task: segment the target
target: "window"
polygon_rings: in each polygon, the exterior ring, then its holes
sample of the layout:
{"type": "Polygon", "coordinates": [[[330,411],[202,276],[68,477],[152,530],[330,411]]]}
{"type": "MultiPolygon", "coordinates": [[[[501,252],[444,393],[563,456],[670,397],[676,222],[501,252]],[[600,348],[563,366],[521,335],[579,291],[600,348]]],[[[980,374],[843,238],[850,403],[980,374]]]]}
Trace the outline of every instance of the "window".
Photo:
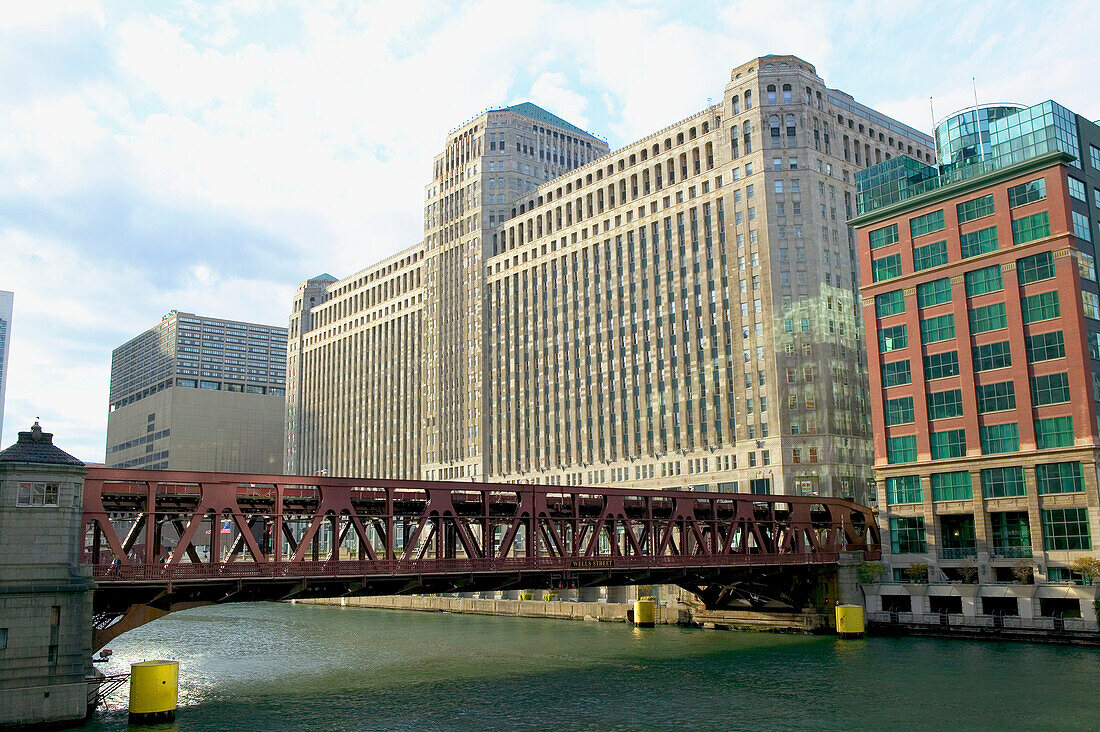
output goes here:
{"type": "Polygon", "coordinates": [[[1075,443],[1072,416],[1038,419],[1034,422],[1036,437],[1036,444],[1038,449],[1043,449],[1063,447],[1072,447],[1075,443]]]}
{"type": "Polygon", "coordinates": [[[872,250],[893,244],[899,241],[898,227],[897,224],[892,224],[886,227],[870,231],[869,234],[869,243],[872,250]]]}
{"type": "Polygon", "coordinates": [[[973,499],[972,491],[971,476],[968,471],[955,471],[957,472],[937,473],[931,474],[930,481],[932,489],[933,501],[956,500],[964,500],[973,499]]]}
{"type": "Polygon", "coordinates": [[[956,350],[941,353],[933,354],[924,357],[924,372],[926,380],[931,380],[959,375],[958,355],[956,350]]]}
{"type": "Polygon", "coordinates": [[[1082,291],[1082,302],[1083,314],[1087,317],[1093,319],[1100,319],[1100,297],[1095,293],[1088,291],[1082,291]]]}
{"type": "Polygon", "coordinates": [[[1100,150],[1094,146],[1090,145],[1090,160],[1092,167],[1096,169],[1100,169],[1100,150]]]}
{"type": "Polygon", "coordinates": [[[1075,236],[1084,241],[1088,242],[1092,242],[1090,222],[1087,216],[1074,210],[1072,214],[1073,227],[1075,236]]]}
{"type": "Polygon", "coordinates": [[[993,412],[1015,409],[1016,403],[1013,381],[1006,381],[991,384],[977,385],[976,390],[978,412],[983,414],[993,412]]]}
{"type": "Polygon", "coordinates": [[[923,246],[913,248],[914,270],[918,272],[929,268],[947,263],[948,259],[946,241],[939,241],[923,246]]]}
{"type": "Polygon", "coordinates": [[[1088,509],[1082,508],[1070,508],[1042,510],[1041,515],[1044,549],[1049,551],[1056,550],[1091,550],[1091,544],[1088,526],[1088,509]]]}
{"type": "Polygon", "coordinates": [[[968,258],[997,250],[997,237],[996,226],[960,235],[961,258],[968,258]]]}
{"type": "Polygon", "coordinates": [[[1044,252],[1023,258],[1017,260],[1017,274],[1018,282],[1022,285],[1051,278],[1055,275],[1053,259],[1051,252],[1044,252]]]}
{"type": "Polygon", "coordinates": [[[920,324],[922,342],[926,344],[954,338],[955,334],[954,319],[953,313],[945,315],[923,319],[920,324]]]}
{"type": "Polygon", "coordinates": [[[1050,235],[1049,214],[1045,210],[1019,219],[1013,219],[1012,224],[1013,244],[1017,245],[1041,239],[1050,235]]]}
{"type": "Polygon", "coordinates": [[[872,271],[873,281],[877,282],[897,277],[902,274],[901,261],[901,257],[898,253],[879,258],[872,261],[872,271]]]}
{"type": "Polygon", "coordinates": [[[1033,405],[1038,406],[1070,402],[1070,392],[1068,384],[1068,374],[1064,372],[1054,374],[1035,376],[1030,379],[1033,405]]]}
{"type": "Polygon", "coordinates": [[[920,554],[926,551],[924,517],[897,517],[890,519],[890,525],[892,553],[897,554],[915,553],[920,554]]]}
{"type": "Polygon", "coordinates": [[[1079,461],[1045,464],[1039,464],[1035,466],[1037,493],[1041,494],[1072,493],[1084,491],[1082,466],[1079,461]]]}
{"type": "Polygon", "coordinates": [[[1014,497],[1026,495],[1026,489],[1023,468],[1016,466],[985,469],[981,470],[980,476],[983,492],[983,496],[987,498],[1014,497]]]}
{"type": "Polygon", "coordinates": [[[887,328],[883,328],[879,330],[880,352],[887,352],[908,347],[907,330],[907,325],[900,325],[887,328]]]}
{"type": "Polygon", "coordinates": [[[950,278],[943,278],[918,285],[916,289],[917,293],[918,306],[923,308],[945,303],[950,302],[952,298],[950,278]]]}
{"type": "Polygon", "coordinates": [[[938,392],[930,392],[927,396],[929,419],[940,419],[961,416],[963,411],[961,396],[961,390],[955,389],[938,392]]]}
{"type": "Polygon", "coordinates": [[[977,346],[972,349],[972,357],[974,370],[978,372],[1007,367],[1011,365],[1011,356],[1009,342],[1003,341],[977,346]]]}
{"type": "Polygon", "coordinates": [[[887,503],[893,505],[911,503],[921,503],[923,500],[920,475],[890,477],[886,479],[887,503]]]}
{"type": "Polygon", "coordinates": [[[1004,289],[1000,264],[987,267],[967,272],[964,277],[967,297],[973,297],[1004,289]]]}
{"type": "Polygon", "coordinates": [[[1050,332],[1032,335],[1025,338],[1027,358],[1030,363],[1034,363],[1061,358],[1065,356],[1064,340],[1062,331],[1054,331],[1050,332]]]}
{"type": "Polygon", "coordinates": [[[1087,202],[1086,187],[1084,183],[1071,176],[1068,179],[1068,191],[1071,196],[1081,201],[1087,202]]]}
{"type": "Polygon", "coordinates": [[[911,383],[911,379],[910,364],[908,360],[904,360],[882,364],[882,377],[883,387],[887,388],[911,383]]]}
{"type": "Polygon", "coordinates": [[[945,222],[943,209],[910,219],[911,236],[915,238],[922,235],[936,231],[945,229],[945,222]]]}
{"type": "Polygon", "coordinates": [[[915,421],[913,401],[913,397],[909,396],[895,399],[886,400],[885,405],[885,421],[887,426],[911,423],[915,421]]]}
{"type": "Polygon", "coordinates": [[[16,506],[59,507],[59,496],[60,484],[55,482],[19,482],[16,506]]]}
{"type": "Polygon", "coordinates": [[[1008,196],[1010,208],[1014,208],[1046,198],[1046,192],[1045,179],[1038,179],[1027,183],[1010,187],[1008,190],[1008,196]]]}
{"type": "Polygon", "coordinates": [[[1018,426],[1015,422],[995,425],[988,425],[980,427],[980,438],[982,454],[995,454],[1019,451],[1019,443],[1018,426]]]}
{"type": "Polygon", "coordinates": [[[1057,291],[1051,291],[1039,293],[1021,298],[1021,305],[1024,324],[1055,318],[1060,315],[1060,310],[1057,291]]]}
{"type": "Polygon", "coordinates": [[[915,462],[917,458],[916,435],[910,435],[908,436],[903,436],[887,438],[887,455],[889,464],[894,464],[915,462]]]}
{"type": "Polygon", "coordinates": [[[994,213],[994,197],[992,193],[983,197],[960,203],[956,205],[958,222],[962,224],[994,213]]]}
{"type": "Polygon", "coordinates": [[[881,294],[875,297],[876,315],[881,318],[905,312],[904,293],[901,289],[881,294]]]}
{"type": "Polygon", "coordinates": [[[1004,303],[995,303],[990,305],[974,308],[969,311],[969,319],[971,334],[978,334],[1007,327],[1007,317],[1004,303]]]}
{"type": "Polygon", "coordinates": [[[965,429],[956,429],[929,433],[930,446],[932,459],[946,459],[964,457],[966,453],[965,429]]]}

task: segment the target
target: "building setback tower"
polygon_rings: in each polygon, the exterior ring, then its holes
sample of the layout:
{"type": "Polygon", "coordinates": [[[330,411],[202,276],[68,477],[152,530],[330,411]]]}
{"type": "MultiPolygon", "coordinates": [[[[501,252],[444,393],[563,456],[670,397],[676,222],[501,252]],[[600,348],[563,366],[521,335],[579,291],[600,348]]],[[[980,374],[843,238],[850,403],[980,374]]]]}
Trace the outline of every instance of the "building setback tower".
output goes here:
{"type": "Polygon", "coordinates": [[[287,329],[171,311],[155,326],[113,351],[110,402],[105,463],[109,467],[263,473],[280,473],[283,464],[287,329]]]}
{"type": "Polygon", "coordinates": [[[1094,594],[1051,585],[1073,582],[1072,560],[1095,554],[1092,537],[1100,532],[1097,485],[1097,399],[1100,395],[1100,315],[1094,245],[1100,214],[1100,127],[1050,101],[1025,109],[965,110],[939,125],[939,167],[902,156],[860,173],[857,218],[870,374],[876,473],[888,580],[903,581],[926,566],[930,580],[979,581],[974,592],[926,593],[927,587],[895,585],[869,597],[870,610],[1094,618],[1094,594]],[[976,118],[986,120],[985,141],[959,156],[976,118]]]}
{"type": "Polygon", "coordinates": [[[490,111],[450,134],[426,192],[425,241],[389,263],[336,282],[304,282],[292,316],[291,391],[301,385],[298,429],[288,436],[288,471],[398,476],[395,465],[428,479],[474,478],[558,484],[604,484],[866,497],[870,485],[871,449],[854,234],[843,223],[855,209],[855,171],[902,153],[933,163],[932,139],[825,86],[811,65],[794,56],[766,56],[734,68],[721,102],[611,154],[602,142],[532,104],[490,111]],[[408,381],[420,394],[421,421],[401,424],[386,410],[379,443],[363,440],[363,429],[380,429],[371,417],[356,423],[372,400],[405,400],[362,376],[406,348],[424,352],[419,373],[408,381]],[[382,325],[412,308],[419,310],[419,341],[391,342],[382,325]],[[294,333],[293,325],[313,297],[309,332],[294,333]],[[420,460],[400,462],[412,441],[419,441],[420,460]],[[381,350],[350,359],[376,337],[381,350]],[[293,343],[300,339],[304,350],[296,362],[293,343]]]}
{"type": "Polygon", "coordinates": [[[8,372],[14,293],[9,291],[0,291],[0,435],[3,434],[4,415],[6,396],[6,383],[8,372]]]}

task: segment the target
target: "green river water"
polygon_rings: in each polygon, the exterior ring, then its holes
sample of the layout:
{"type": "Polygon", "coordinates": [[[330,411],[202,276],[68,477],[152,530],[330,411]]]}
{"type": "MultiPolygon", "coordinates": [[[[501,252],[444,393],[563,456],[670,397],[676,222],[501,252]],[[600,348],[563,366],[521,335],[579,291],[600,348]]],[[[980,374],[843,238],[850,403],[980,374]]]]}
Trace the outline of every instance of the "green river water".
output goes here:
{"type": "MultiPolygon", "coordinates": [[[[147,730],[290,730],[703,729],[707,730],[860,729],[1100,729],[1100,650],[1016,643],[873,638],[843,641],[830,637],[713,631],[669,627],[641,630],[622,624],[376,610],[319,606],[254,603],[206,607],[172,615],[116,638],[106,673],[125,671],[133,661],[166,657],[180,661],[180,704],[176,723],[147,730]]],[[[126,730],[125,688],[111,699],[111,709],[98,711],[86,730],[126,730]]]]}

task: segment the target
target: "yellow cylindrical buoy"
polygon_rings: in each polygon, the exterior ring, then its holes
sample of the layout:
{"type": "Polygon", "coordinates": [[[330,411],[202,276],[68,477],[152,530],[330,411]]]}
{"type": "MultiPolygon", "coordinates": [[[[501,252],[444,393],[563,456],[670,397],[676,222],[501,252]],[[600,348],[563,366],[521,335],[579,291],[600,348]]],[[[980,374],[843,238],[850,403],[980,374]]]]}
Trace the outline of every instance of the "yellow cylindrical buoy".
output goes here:
{"type": "Polygon", "coordinates": [[[638,598],[634,603],[634,622],[637,627],[651,628],[655,626],[655,600],[651,597],[638,598]]]}
{"type": "Polygon", "coordinates": [[[151,660],[131,664],[129,707],[129,722],[144,724],[174,721],[178,698],[178,680],[179,662],[167,660],[151,660]]]}
{"type": "Polygon", "coordinates": [[[864,609],[861,605],[847,604],[836,605],[836,628],[838,636],[842,638],[858,638],[863,636],[865,632],[864,609]]]}

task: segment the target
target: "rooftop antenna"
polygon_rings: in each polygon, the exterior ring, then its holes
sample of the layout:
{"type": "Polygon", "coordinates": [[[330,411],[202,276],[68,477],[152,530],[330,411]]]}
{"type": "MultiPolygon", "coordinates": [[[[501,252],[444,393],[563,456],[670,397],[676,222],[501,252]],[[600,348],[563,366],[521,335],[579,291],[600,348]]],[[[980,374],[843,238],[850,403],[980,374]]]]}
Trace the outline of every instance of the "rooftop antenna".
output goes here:
{"type": "Polygon", "coordinates": [[[984,143],[980,127],[978,103],[978,98],[976,88],[976,82],[975,77],[972,76],[972,87],[974,99],[975,123],[978,135],[979,147],[979,154],[984,160],[986,153],[985,155],[984,143]]]}

